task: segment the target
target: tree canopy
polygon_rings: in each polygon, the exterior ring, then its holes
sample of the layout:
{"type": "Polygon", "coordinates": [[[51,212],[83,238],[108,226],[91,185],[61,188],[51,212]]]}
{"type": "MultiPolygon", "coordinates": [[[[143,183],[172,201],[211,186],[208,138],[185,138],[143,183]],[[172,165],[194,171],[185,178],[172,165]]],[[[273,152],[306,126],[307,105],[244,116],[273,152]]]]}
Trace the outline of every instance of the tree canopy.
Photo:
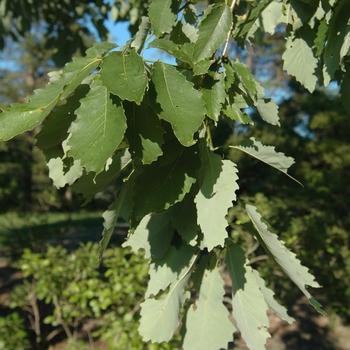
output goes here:
{"type": "MultiPolygon", "coordinates": [[[[44,151],[53,182],[58,188],[68,184],[75,190],[85,195],[86,201],[118,179],[120,184],[115,193],[115,200],[104,213],[104,229],[99,254],[101,259],[119,217],[130,223],[129,238],[124,244],[136,251],[142,248],[150,262],[150,280],[141,309],[140,333],[145,341],[160,342],[169,340],[180,326],[184,349],[219,349],[231,341],[235,327],[228,317],[229,313],[220,300],[224,292],[220,271],[224,262],[232,283],[232,318],[250,349],[262,349],[269,335],[267,331],[269,323],[266,313],[268,307],[287,322],[292,322],[285,309],[273,297],[273,293],[249,261],[249,255],[228,230],[228,212],[231,207],[244,213],[250,222],[248,230],[269,256],[298,287],[320,313],[325,313],[306,287],[320,287],[310,273],[276,234],[272,233],[256,207],[246,201],[239,191],[239,164],[223,152],[225,145],[213,143],[213,132],[223,120],[235,129],[241,125],[252,126],[252,135],[246,134],[241,142],[230,146],[232,154],[245,153],[290,177],[289,169],[294,162],[293,158],[275,150],[275,145],[264,145],[254,132],[256,122],[249,111],[254,108],[263,122],[278,127],[280,123],[277,103],[267,95],[248,65],[235,54],[231,47],[243,50],[260,45],[265,34],[282,36],[286,41],[282,56],[284,69],[311,93],[321,85],[339,84],[343,103],[349,109],[349,16],[345,0],[277,0],[217,1],[213,2],[168,0],[115,2],[110,11],[117,21],[128,19],[138,28],[133,39],[120,48],[110,42],[99,42],[87,50],[84,57],[75,57],[60,70],[50,74],[50,80],[46,87],[38,90],[23,103],[15,103],[0,114],[0,140],[6,141],[21,133],[43,125],[36,137],[36,146],[44,151]],[[175,64],[145,60],[143,54],[146,47],[162,50],[173,57],[175,64]]],[[[61,52],[60,38],[67,37],[69,42],[80,43],[76,35],[89,34],[79,20],[86,15],[98,28],[108,9],[102,2],[93,7],[99,13],[95,18],[89,2],[78,2],[73,8],[70,2],[61,2],[59,22],[50,17],[58,5],[50,1],[42,2],[25,18],[23,9],[14,9],[4,0],[3,12],[5,19],[16,24],[16,31],[21,35],[34,20],[47,22],[47,35],[53,37],[52,45],[61,52]]],[[[260,183],[259,175],[251,179],[252,186],[260,183]]],[[[3,30],[13,34],[12,26],[3,26],[3,30]]],[[[322,137],[322,133],[315,132],[313,137],[322,137]]]]}

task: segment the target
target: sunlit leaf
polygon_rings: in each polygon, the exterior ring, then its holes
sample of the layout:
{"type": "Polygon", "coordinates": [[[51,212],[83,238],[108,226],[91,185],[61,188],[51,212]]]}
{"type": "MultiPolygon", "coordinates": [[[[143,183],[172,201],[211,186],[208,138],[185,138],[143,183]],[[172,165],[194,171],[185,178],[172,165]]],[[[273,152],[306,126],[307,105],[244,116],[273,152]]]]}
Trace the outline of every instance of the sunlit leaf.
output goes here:
{"type": "Polygon", "coordinates": [[[264,349],[266,341],[271,336],[268,332],[269,322],[267,315],[268,308],[263,295],[258,285],[252,269],[247,263],[243,250],[235,244],[229,243],[227,247],[226,258],[225,262],[232,282],[232,312],[238,328],[249,349],[264,349]]]}
{"type": "Polygon", "coordinates": [[[212,270],[205,270],[200,288],[199,297],[189,309],[186,316],[186,332],[184,337],[183,346],[184,350],[201,350],[205,349],[210,350],[216,350],[222,348],[226,348],[228,342],[232,341],[235,329],[228,317],[228,309],[219,301],[223,299],[224,289],[223,287],[224,283],[217,267],[212,270]]]}
{"type": "Polygon", "coordinates": [[[281,152],[276,152],[275,147],[263,145],[261,142],[256,140],[252,136],[252,138],[244,140],[239,146],[229,146],[242,151],[248,154],[270,166],[282,172],[295,181],[300,184],[302,184],[287,173],[290,166],[294,163],[294,159],[290,157],[286,156],[281,152]]]}
{"type": "Polygon", "coordinates": [[[314,288],[320,288],[319,284],[315,281],[314,277],[309,273],[307,268],[302,265],[296,257],[296,255],[287,249],[283,241],[279,240],[277,236],[269,231],[265,223],[261,220],[262,218],[255,207],[251,205],[246,205],[246,210],[258,234],[256,235],[260,242],[267,252],[281,267],[288,276],[293,281],[309,300],[316,310],[322,314],[326,313],[321,309],[321,305],[311,297],[310,293],[307,291],[306,286],[310,286],[314,288]]]}

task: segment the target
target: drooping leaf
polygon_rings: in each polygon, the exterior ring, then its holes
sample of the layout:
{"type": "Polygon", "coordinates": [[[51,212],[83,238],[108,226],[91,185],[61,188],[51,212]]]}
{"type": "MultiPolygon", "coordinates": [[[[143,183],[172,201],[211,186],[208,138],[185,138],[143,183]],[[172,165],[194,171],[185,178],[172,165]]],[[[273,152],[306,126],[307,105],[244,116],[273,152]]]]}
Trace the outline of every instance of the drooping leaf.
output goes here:
{"type": "Polygon", "coordinates": [[[196,145],[189,148],[182,147],[181,153],[176,155],[169,163],[164,164],[162,156],[152,164],[144,166],[143,172],[136,178],[135,189],[136,196],[134,199],[135,203],[134,210],[136,217],[141,218],[148,213],[165,209],[182,200],[186,194],[190,191],[192,184],[196,182],[196,176],[200,163],[196,145]]]}
{"type": "Polygon", "coordinates": [[[221,45],[223,45],[231,26],[232,20],[232,14],[228,6],[224,5],[220,5],[215,7],[212,6],[208,6],[203,16],[204,18],[200,23],[198,31],[198,38],[194,46],[193,61],[198,62],[207,58],[210,58],[221,45]]]}
{"type": "Polygon", "coordinates": [[[208,74],[205,78],[201,87],[201,91],[207,112],[207,114],[212,120],[217,121],[223,104],[225,100],[226,95],[224,85],[224,75],[221,73],[214,73],[212,74],[208,74]]]}
{"type": "Polygon", "coordinates": [[[144,298],[155,297],[161,292],[166,290],[171,283],[175,282],[183,269],[188,267],[193,259],[194,254],[196,250],[192,247],[188,245],[184,244],[178,250],[174,246],[166,247],[169,248],[163,255],[160,259],[153,257],[150,264],[149,271],[150,278],[145,296],[144,298]]]}
{"type": "Polygon", "coordinates": [[[237,324],[237,328],[240,330],[241,334],[249,349],[264,349],[266,341],[271,335],[268,333],[269,321],[266,313],[268,309],[266,302],[257,282],[252,269],[247,263],[243,250],[235,244],[230,243],[227,245],[226,260],[225,260],[232,283],[232,314],[237,324]]]}
{"type": "Polygon", "coordinates": [[[123,184],[122,188],[118,194],[116,199],[103,214],[104,221],[103,225],[104,227],[101,240],[99,244],[99,261],[101,261],[104,252],[107,247],[114,230],[116,224],[118,219],[121,215],[122,209],[124,203],[131,194],[131,191],[133,183],[132,181],[128,181],[123,184]]]}
{"type": "MultiPolygon", "coordinates": [[[[158,299],[150,298],[141,304],[141,318],[138,330],[144,341],[152,340],[152,342],[158,342],[169,341],[179,324],[179,312],[186,299],[190,297],[190,293],[183,291],[186,285],[190,276],[190,273],[196,260],[196,256],[192,252],[190,261],[180,267],[178,263],[180,259],[176,258],[176,266],[174,266],[175,278],[169,287],[166,294],[158,299]]],[[[183,245],[177,253],[179,257],[183,257],[183,249],[189,249],[183,245]]],[[[164,259],[164,263],[171,269],[172,265],[166,263],[166,256],[164,259]]],[[[167,254],[171,254],[170,250],[167,254]]]]}
{"type": "Polygon", "coordinates": [[[4,108],[0,116],[0,140],[8,140],[21,133],[32,129],[40,124],[43,119],[47,117],[59,101],[65,99],[69,94],[73,92],[76,88],[92,71],[98,67],[101,61],[101,56],[116,46],[114,44],[106,43],[99,43],[87,51],[87,56],[76,58],[70,63],[49,82],[45,88],[36,90],[32,96],[26,99],[26,103],[15,103],[9,108],[4,108]]]}
{"type": "Polygon", "coordinates": [[[144,16],[141,17],[141,22],[139,26],[138,32],[137,32],[133,41],[131,44],[131,47],[134,48],[137,53],[141,52],[144,46],[150,27],[150,21],[148,17],[144,16]]]}
{"type": "Polygon", "coordinates": [[[261,142],[256,140],[252,137],[241,142],[240,146],[229,146],[232,148],[240,150],[246,153],[272,167],[282,172],[295,181],[301,185],[301,183],[289,175],[287,172],[290,166],[294,163],[294,159],[290,157],[286,156],[281,152],[276,152],[275,147],[271,146],[264,146],[261,142]]]}
{"type": "Polygon", "coordinates": [[[244,64],[237,60],[232,65],[232,67],[238,79],[241,83],[248,96],[250,96],[254,102],[257,98],[257,91],[256,82],[252,73],[250,69],[244,64]]]}
{"type": "Polygon", "coordinates": [[[273,260],[279,264],[283,270],[292,280],[309,300],[316,310],[322,314],[326,313],[321,309],[321,305],[311,297],[310,293],[307,291],[306,286],[310,286],[314,288],[320,288],[319,284],[315,281],[314,277],[309,273],[307,268],[303,266],[293,253],[286,248],[283,241],[279,240],[277,236],[269,231],[265,223],[262,222],[262,218],[255,207],[251,205],[246,205],[246,210],[258,234],[256,236],[259,241],[273,260]]]}
{"type": "Polygon", "coordinates": [[[126,131],[126,136],[129,142],[129,149],[132,156],[140,158],[144,164],[149,164],[156,160],[162,153],[161,145],[163,144],[163,135],[165,131],[160,125],[160,121],[158,117],[150,106],[143,102],[139,106],[134,103],[130,103],[124,102],[124,106],[128,127],[126,131]]]}
{"type": "Polygon", "coordinates": [[[203,244],[210,251],[216,246],[223,246],[227,235],[226,228],[228,224],[226,219],[227,211],[232,205],[232,201],[236,200],[235,192],[238,188],[237,182],[238,178],[237,174],[237,170],[232,162],[227,160],[222,160],[220,156],[215,154],[211,151],[202,142],[201,153],[201,157],[202,165],[200,169],[200,189],[195,198],[198,214],[198,223],[204,235],[203,244]]]}
{"type": "Polygon", "coordinates": [[[173,128],[175,135],[184,146],[188,146],[193,144],[193,134],[197,131],[205,116],[205,112],[204,103],[200,92],[194,89],[192,83],[187,81],[185,77],[178,72],[175,68],[170,65],[160,62],[156,62],[153,69],[152,78],[157,94],[157,101],[160,103],[162,110],[159,117],[170,122],[173,128]]]}
{"type": "Polygon", "coordinates": [[[271,310],[278,316],[283,320],[291,324],[295,321],[294,318],[290,317],[287,313],[286,309],[276,301],[273,297],[275,293],[272,290],[265,286],[265,282],[264,281],[256,270],[253,270],[253,273],[256,279],[258,285],[264,297],[265,301],[271,310]]]}
{"type": "Polygon", "coordinates": [[[143,59],[137,54],[135,50],[131,50],[127,53],[119,51],[111,53],[103,59],[101,66],[100,77],[102,84],[113,94],[118,96],[123,100],[133,101],[140,105],[142,100],[148,83],[148,79],[143,59]]]}
{"type": "Polygon", "coordinates": [[[284,61],[283,67],[289,74],[294,76],[303,86],[311,92],[313,92],[315,88],[317,82],[317,78],[315,72],[316,67],[317,69],[317,60],[314,55],[311,48],[304,38],[292,37],[288,37],[286,45],[286,49],[282,56],[282,58],[284,61]]]}
{"type": "Polygon", "coordinates": [[[122,158],[125,152],[122,150],[115,154],[112,158],[112,163],[109,165],[108,170],[104,170],[96,176],[94,172],[84,173],[72,186],[72,190],[78,193],[82,193],[84,195],[85,199],[84,205],[91,201],[93,197],[93,195],[104,190],[113,183],[117,179],[121,172],[123,166],[122,163],[122,158]]]}
{"type": "Polygon", "coordinates": [[[183,350],[216,350],[222,348],[226,348],[228,342],[232,341],[233,335],[235,329],[228,317],[228,311],[221,301],[224,293],[223,283],[218,267],[211,270],[206,270],[203,276],[198,299],[189,309],[186,316],[186,332],[184,337],[183,346],[183,350]]]}
{"type": "Polygon", "coordinates": [[[159,213],[153,213],[144,217],[134,232],[130,234],[126,242],[121,246],[125,247],[130,246],[135,253],[142,248],[145,252],[145,258],[150,258],[161,259],[168,249],[174,233],[174,229],[171,225],[170,217],[167,212],[163,212],[159,213]]]}
{"type": "Polygon", "coordinates": [[[67,144],[68,154],[75,159],[81,160],[81,165],[85,168],[87,172],[94,171],[96,175],[104,169],[107,159],[111,157],[122,140],[126,129],[126,122],[123,108],[118,98],[111,99],[106,87],[104,87],[98,79],[95,79],[88,94],[80,101],[81,105],[76,111],[77,118],[71,125],[69,129],[69,136],[67,144]],[[98,105],[95,101],[99,101],[98,105]]]}
{"type": "Polygon", "coordinates": [[[264,88],[257,82],[256,81],[257,95],[257,99],[254,103],[259,113],[261,118],[268,123],[272,125],[280,126],[279,118],[278,113],[278,107],[276,103],[273,99],[269,98],[266,98],[265,95],[264,88]]]}
{"type": "Polygon", "coordinates": [[[165,33],[170,33],[172,27],[177,18],[177,12],[179,4],[179,0],[154,0],[149,7],[148,12],[150,19],[151,24],[154,31],[155,36],[158,37],[165,33]]]}

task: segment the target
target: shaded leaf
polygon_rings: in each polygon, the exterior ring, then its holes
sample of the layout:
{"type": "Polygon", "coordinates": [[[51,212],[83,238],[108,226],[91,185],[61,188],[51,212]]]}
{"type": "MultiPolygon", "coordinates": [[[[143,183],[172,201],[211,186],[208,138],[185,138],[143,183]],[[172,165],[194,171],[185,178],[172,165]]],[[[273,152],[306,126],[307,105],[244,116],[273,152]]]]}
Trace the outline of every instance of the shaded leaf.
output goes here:
{"type": "Polygon", "coordinates": [[[78,193],[82,193],[84,195],[85,199],[84,205],[91,201],[93,197],[96,193],[104,191],[107,187],[114,183],[120,174],[122,169],[122,159],[121,159],[125,152],[124,150],[115,154],[112,158],[112,163],[109,165],[108,170],[104,170],[96,176],[95,172],[84,173],[72,186],[72,190],[78,193]]]}
{"type": "Polygon", "coordinates": [[[205,112],[204,103],[201,97],[201,93],[193,88],[193,84],[177,71],[173,66],[159,62],[155,62],[152,77],[157,94],[157,101],[160,103],[162,110],[159,117],[171,123],[175,135],[184,146],[190,146],[193,142],[193,134],[197,131],[205,116],[205,112]]]}
{"type": "Polygon", "coordinates": [[[145,252],[145,258],[152,258],[161,259],[169,247],[171,241],[174,234],[174,230],[171,224],[169,216],[167,212],[163,212],[159,213],[153,213],[144,217],[136,229],[132,234],[129,234],[127,241],[123,243],[123,247],[130,246],[135,253],[142,248],[145,252]]]}
{"type": "Polygon", "coordinates": [[[37,147],[43,150],[59,145],[68,137],[68,129],[73,120],[76,119],[75,110],[79,108],[80,104],[80,99],[86,96],[89,90],[88,85],[84,84],[78,86],[76,90],[73,95],[68,98],[65,104],[60,105],[50,114],[49,118],[45,121],[41,130],[35,137],[37,141],[36,144],[37,147]]]}
{"type": "Polygon", "coordinates": [[[134,210],[136,217],[141,218],[148,213],[165,209],[182,200],[186,194],[190,191],[192,184],[196,182],[196,177],[200,162],[197,152],[197,147],[194,146],[189,148],[182,148],[181,153],[176,155],[169,163],[164,164],[162,156],[152,164],[144,166],[143,171],[136,179],[135,188],[136,197],[134,199],[135,203],[134,210]]]}
{"type": "Polygon", "coordinates": [[[135,50],[131,50],[128,54],[120,51],[116,52],[111,52],[108,56],[104,58],[101,65],[100,78],[103,85],[113,94],[118,96],[123,100],[133,101],[139,104],[142,100],[148,83],[148,79],[143,59],[137,54],[135,50]]]}
{"type": "Polygon", "coordinates": [[[139,106],[133,103],[124,102],[125,111],[127,118],[128,127],[126,131],[126,136],[129,143],[129,150],[133,157],[137,157],[141,159],[144,164],[149,164],[156,160],[162,153],[161,145],[163,144],[163,135],[165,131],[160,125],[160,121],[158,117],[150,106],[143,102],[139,106]]]}
{"type": "Polygon", "coordinates": [[[265,223],[262,222],[262,218],[255,207],[251,205],[246,205],[246,210],[258,234],[256,236],[257,238],[271,258],[279,264],[283,270],[292,280],[309,300],[316,310],[322,314],[326,314],[321,308],[319,303],[312,298],[310,294],[306,289],[306,285],[316,288],[320,288],[319,284],[315,281],[314,277],[309,273],[307,268],[301,265],[300,261],[296,257],[296,255],[287,249],[284,242],[279,240],[277,236],[269,231],[265,223]]]}
{"type": "Polygon", "coordinates": [[[81,165],[85,168],[87,172],[93,171],[97,174],[103,170],[107,161],[113,154],[122,140],[126,129],[126,122],[123,108],[119,100],[116,98],[112,101],[106,87],[102,86],[101,82],[96,79],[93,83],[89,92],[81,101],[81,105],[76,111],[77,118],[71,125],[69,129],[70,134],[67,143],[68,154],[74,158],[81,160],[81,165]],[[100,102],[96,106],[96,101],[100,102]]]}
{"type": "Polygon", "coordinates": [[[133,181],[128,181],[123,184],[122,188],[118,194],[116,200],[109,206],[108,210],[103,213],[104,222],[103,224],[104,228],[102,234],[102,238],[99,244],[99,261],[101,261],[103,254],[107,247],[114,230],[116,224],[118,219],[121,215],[122,209],[124,203],[130,195],[130,190],[132,189],[133,181]]]}

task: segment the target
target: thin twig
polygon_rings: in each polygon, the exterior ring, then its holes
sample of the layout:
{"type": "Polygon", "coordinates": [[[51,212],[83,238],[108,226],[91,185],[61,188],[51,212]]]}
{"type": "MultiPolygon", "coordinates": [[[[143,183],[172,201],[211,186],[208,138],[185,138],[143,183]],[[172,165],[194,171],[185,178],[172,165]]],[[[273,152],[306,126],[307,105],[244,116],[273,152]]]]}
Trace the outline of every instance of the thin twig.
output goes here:
{"type": "MultiPolygon", "coordinates": [[[[231,35],[232,32],[234,28],[234,24],[233,20],[232,20],[229,32],[228,32],[224,47],[222,56],[226,56],[226,54],[228,47],[229,42],[231,35]]],[[[233,14],[234,8],[237,2],[238,4],[239,0],[232,0],[232,2],[230,8],[231,13],[233,14]]]]}

